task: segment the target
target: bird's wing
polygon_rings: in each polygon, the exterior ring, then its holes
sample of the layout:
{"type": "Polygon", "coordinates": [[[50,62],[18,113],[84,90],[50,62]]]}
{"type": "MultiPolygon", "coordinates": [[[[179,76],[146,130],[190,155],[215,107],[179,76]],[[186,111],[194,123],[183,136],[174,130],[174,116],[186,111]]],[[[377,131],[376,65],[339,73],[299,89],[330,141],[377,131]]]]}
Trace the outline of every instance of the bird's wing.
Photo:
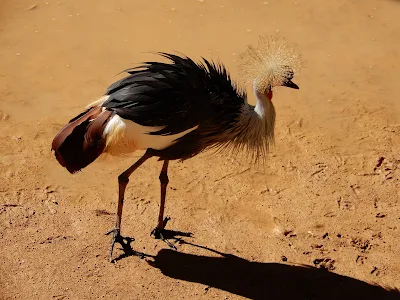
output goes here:
{"type": "Polygon", "coordinates": [[[110,96],[103,106],[114,111],[123,118],[128,119],[143,126],[164,127],[164,128],[150,134],[163,135],[177,134],[192,128],[206,124],[212,120],[217,121],[224,113],[228,116],[229,109],[235,109],[243,103],[243,96],[238,94],[224,68],[219,68],[205,60],[205,65],[197,64],[188,58],[183,58],[169,54],[161,54],[174,62],[172,64],[156,62],[149,62],[135,69],[127,70],[130,75],[113,84],[108,88],[106,94],[110,96]]]}
{"type": "Polygon", "coordinates": [[[107,101],[102,105],[108,109],[115,111],[120,117],[130,120],[143,126],[156,127],[165,127],[162,129],[151,134],[176,134],[184,131],[199,125],[200,120],[204,118],[204,114],[207,114],[207,101],[201,102],[201,95],[187,91],[176,83],[166,82],[165,77],[155,76],[146,72],[142,72],[144,73],[132,75],[127,78],[123,79],[123,82],[119,83],[120,87],[112,90],[107,101]]]}

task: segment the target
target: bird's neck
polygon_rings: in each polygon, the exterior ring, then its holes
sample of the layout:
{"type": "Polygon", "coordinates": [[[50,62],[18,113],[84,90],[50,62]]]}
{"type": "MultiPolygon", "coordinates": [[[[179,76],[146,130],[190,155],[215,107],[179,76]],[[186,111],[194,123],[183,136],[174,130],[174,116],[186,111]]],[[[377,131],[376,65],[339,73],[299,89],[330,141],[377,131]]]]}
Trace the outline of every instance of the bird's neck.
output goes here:
{"type": "Polygon", "coordinates": [[[267,142],[272,141],[274,136],[275,116],[275,109],[272,102],[272,90],[268,89],[263,92],[259,91],[260,90],[254,87],[254,91],[256,98],[256,104],[254,108],[253,113],[249,117],[253,120],[249,123],[256,124],[253,129],[249,128],[249,130],[256,130],[260,132],[260,136],[267,142]]]}
{"type": "Polygon", "coordinates": [[[257,100],[254,110],[261,119],[263,119],[271,117],[271,114],[275,112],[274,109],[272,102],[272,91],[273,90],[269,89],[263,92],[261,92],[256,88],[254,88],[254,92],[257,100]]]}
{"type": "Polygon", "coordinates": [[[234,144],[239,149],[247,149],[249,157],[257,161],[265,159],[270,144],[273,143],[274,136],[275,116],[275,110],[271,100],[273,94],[269,91],[265,92],[260,92],[256,89],[254,89],[257,100],[256,106],[253,106],[246,103],[242,106],[241,112],[233,132],[235,132],[234,144]]]}

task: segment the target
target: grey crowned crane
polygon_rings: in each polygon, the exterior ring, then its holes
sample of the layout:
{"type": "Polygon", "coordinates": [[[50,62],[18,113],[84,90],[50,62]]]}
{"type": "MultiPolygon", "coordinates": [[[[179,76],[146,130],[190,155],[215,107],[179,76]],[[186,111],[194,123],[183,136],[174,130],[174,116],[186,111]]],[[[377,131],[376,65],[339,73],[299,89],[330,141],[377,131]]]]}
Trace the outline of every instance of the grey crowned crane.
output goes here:
{"type": "Polygon", "coordinates": [[[245,92],[234,84],[224,66],[204,59],[197,63],[187,57],[164,53],[158,53],[169,61],[168,63],[156,62],[148,62],[126,71],[129,75],[111,85],[103,97],[87,106],[85,111],[69,121],[53,139],[52,148],[59,163],[71,173],[76,173],[91,163],[103,153],[114,155],[131,153],[137,150],[145,150],[144,155],[118,177],[119,190],[116,223],[112,233],[110,260],[116,242],[122,243],[120,232],[125,190],[133,172],[147,160],[153,156],[163,163],[159,177],[161,188],[161,200],[157,226],[152,232],[156,238],[164,240],[169,246],[174,247],[164,236],[167,219],[163,219],[168,179],[168,165],[171,160],[187,160],[208,149],[227,150],[237,152],[243,150],[256,160],[264,157],[274,136],[275,110],[272,101],[273,87],[282,86],[299,89],[292,79],[301,61],[297,51],[284,40],[274,38],[261,38],[257,47],[250,46],[241,56],[241,70],[245,79],[252,84],[257,101],[255,106],[248,104],[245,92]]]}

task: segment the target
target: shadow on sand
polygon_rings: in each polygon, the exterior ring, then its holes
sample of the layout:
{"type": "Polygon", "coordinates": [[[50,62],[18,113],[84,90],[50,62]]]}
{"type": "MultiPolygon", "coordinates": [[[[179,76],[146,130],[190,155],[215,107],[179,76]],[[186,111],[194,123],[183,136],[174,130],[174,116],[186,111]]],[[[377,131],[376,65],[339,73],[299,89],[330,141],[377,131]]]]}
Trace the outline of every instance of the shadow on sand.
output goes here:
{"type": "MultiPolygon", "coordinates": [[[[206,247],[182,241],[183,244],[199,247],[220,255],[220,257],[197,256],[168,249],[162,249],[154,256],[144,254],[149,264],[158,269],[166,276],[176,279],[203,284],[210,287],[222,290],[251,299],[305,299],[309,300],[318,299],[352,300],[359,299],[373,299],[377,300],[392,299],[400,300],[400,291],[387,289],[355,279],[310,266],[295,266],[286,264],[272,263],[251,262],[234,255],[222,253],[206,247]]],[[[126,253],[122,257],[131,256],[126,253]]]]}

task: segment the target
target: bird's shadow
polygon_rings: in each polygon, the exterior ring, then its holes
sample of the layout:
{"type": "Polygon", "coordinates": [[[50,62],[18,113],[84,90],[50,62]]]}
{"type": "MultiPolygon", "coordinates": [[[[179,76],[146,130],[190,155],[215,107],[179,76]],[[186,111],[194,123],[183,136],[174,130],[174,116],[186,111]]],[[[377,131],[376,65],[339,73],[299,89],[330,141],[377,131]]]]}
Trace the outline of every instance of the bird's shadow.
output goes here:
{"type": "Polygon", "coordinates": [[[156,256],[145,255],[147,263],[160,270],[164,275],[175,279],[199,283],[205,285],[205,293],[209,292],[209,288],[215,288],[250,299],[306,299],[310,300],[319,299],[400,299],[400,291],[396,289],[388,289],[352,278],[309,266],[298,266],[286,264],[274,263],[252,262],[234,255],[222,253],[212,249],[187,242],[180,239],[181,243],[205,249],[217,254],[219,257],[200,256],[167,249],[160,250],[156,256]]]}

